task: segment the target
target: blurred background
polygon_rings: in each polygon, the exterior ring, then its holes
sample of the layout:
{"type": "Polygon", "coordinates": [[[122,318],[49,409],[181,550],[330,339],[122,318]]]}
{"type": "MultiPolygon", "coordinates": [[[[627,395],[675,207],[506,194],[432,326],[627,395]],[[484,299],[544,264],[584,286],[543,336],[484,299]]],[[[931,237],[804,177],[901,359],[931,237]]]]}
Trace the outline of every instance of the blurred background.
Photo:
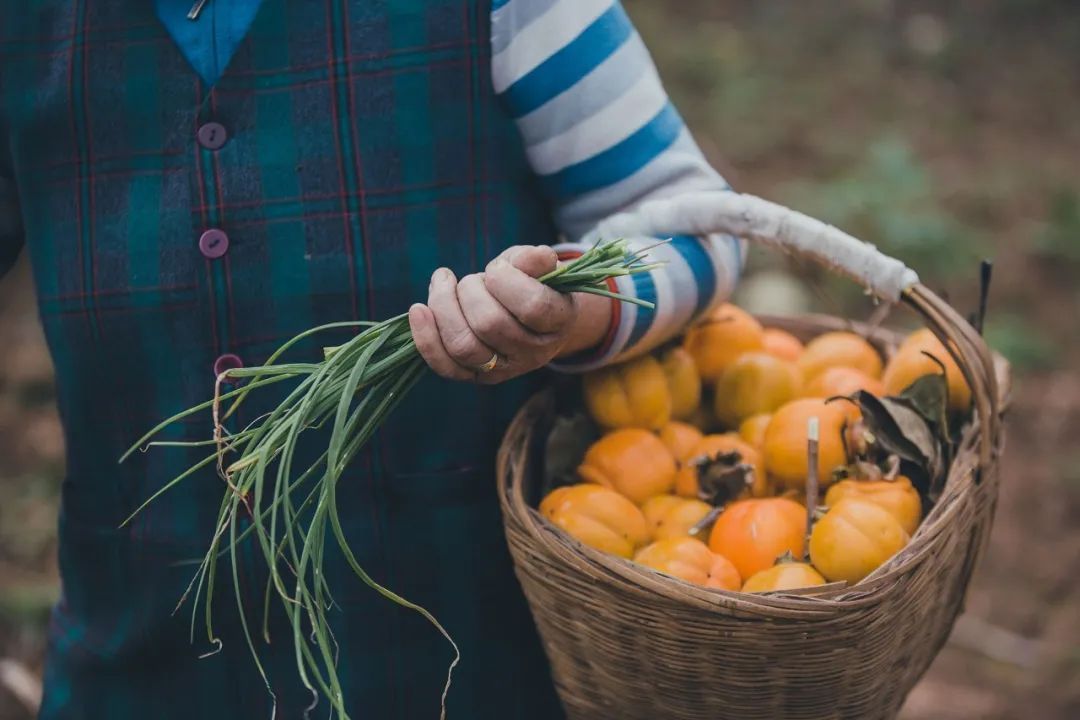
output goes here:
{"type": "MultiPolygon", "coordinates": [[[[1080,392],[1080,143],[1080,4],[1073,0],[835,0],[810,3],[776,0],[625,0],[656,60],[670,92],[710,159],[737,189],[771,198],[831,222],[905,260],[965,314],[977,306],[980,259],[994,260],[986,333],[992,345],[1012,361],[1016,377],[999,509],[992,539],[953,637],[904,708],[905,720],[1080,718],[1080,392]]],[[[0,720],[32,718],[49,608],[58,592],[54,534],[63,468],[63,442],[54,404],[51,366],[39,331],[25,260],[0,286],[0,720]]],[[[858,288],[796,263],[755,250],[737,301],[766,312],[820,311],[866,319],[873,310],[858,288]]],[[[900,310],[888,322],[912,323],[900,310]]]]}

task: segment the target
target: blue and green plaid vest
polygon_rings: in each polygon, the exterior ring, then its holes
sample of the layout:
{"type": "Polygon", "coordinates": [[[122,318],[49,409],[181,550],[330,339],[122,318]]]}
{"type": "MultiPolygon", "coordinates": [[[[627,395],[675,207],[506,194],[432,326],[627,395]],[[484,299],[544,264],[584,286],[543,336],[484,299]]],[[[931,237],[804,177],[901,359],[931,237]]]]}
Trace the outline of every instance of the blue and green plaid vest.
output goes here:
{"type": "MultiPolygon", "coordinates": [[[[209,657],[200,624],[189,642],[190,604],[172,612],[195,568],[179,563],[204,553],[223,488],[212,468],[193,477],[122,528],[120,523],[138,504],[202,454],[176,448],[154,449],[118,466],[121,451],[157,421],[211,396],[215,367],[259,363],[281,342],[310,326],[339,320],[387,318],[426,298],[429,274],[441,264],[466,274],[510,244],[553,242],[551,216],[530,174],[514,126],[496,102],[490,83],[489,3],[481,0],[266,0],[220,81],[209,88],[192,69],[146,0],[21,0],[0,6],[0,170],[16,181],[46,336],[54,358],[68,456],[59,533],[63,592],[51,625],[43,719],[270,718],[271,703],[239,633],[237,609],[227,582],[220,583],[216,622],[225,649],[209,657]]],[[[352,546],[374,577],[435,613],[459,643],[464,654],[448,703],[450,718],[550,718],[558,715],[543,656],[505,548],[493,483],[494,451],[509,417],[538,380],[481,388],[427,379],[346,477],[339,492],[352,546]]],[[[352,717],[379,720],[435,717],[451,649],[426,621],[377,597],[334,560],[328,560],[338,606],[335,629],[352,717]]],[[[298,683],[288,631],[275,615],[269,646],[260,646],[277,700],[277,720],[300,718],[311,699],[298,683]]],[[[265,577],[259,560],[248,554],[240,576],[253,622],[260,622],[265,577]]],[[[209,437],[208,414],[170,430],[173,439],[209,437]]],[[[326,336],[295,350],[295,357],[315,357],[326,336]]],[[[239,424],[266,408],[255,403],[239,424]]]]}

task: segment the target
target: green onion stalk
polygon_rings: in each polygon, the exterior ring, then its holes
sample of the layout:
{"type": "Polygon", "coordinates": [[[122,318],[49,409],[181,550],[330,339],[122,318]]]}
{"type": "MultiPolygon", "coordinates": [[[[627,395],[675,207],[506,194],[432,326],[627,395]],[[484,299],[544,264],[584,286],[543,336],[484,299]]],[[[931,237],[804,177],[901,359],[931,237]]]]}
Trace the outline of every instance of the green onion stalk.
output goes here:
{"type": "MultiPolygon", "coordinates": [[[[238,546],[246,540],[254,540],[270,570],[263,598],[263,623],[259,635],[269,643],[269,605],[276,596],[291,623],[298,675],[317,703],[320,695],[329,699],[332,717],[348,718],[337,670],[337,649],[327,613],[335,606],[322,568],[327,538],[331,537],[353,572],[369,587],[390,601],[421,614],[449,641],[454,653],[441,699],[442,719],[453,671],[462,655],[450,635],[432,614],[377,582],[360,566],[344,534],[337,504],[337,485],[347,466],[427,370],[414,344],[406,313],[381,322],[339,322],[313,328],[285,342],[263,365],[227,370],[217,378],[212,399],[168,418],[139,439],[121,458],[121,463],[137,450],[157,446],[212,447],[210,453],[159,489],[124,521],[124,525],[160,496],[208,466],[215,465],[225,489],[210,544],[177,608],[192,600],[191,638],[194,642],[201,597],[207,641],[218,651],[222,645],[214,630],[211,606],[220,562],[227,562],[245,641],[268,691],[272,693],[243,604],[239,576],[238,546]],[[223,427],[250,394],[283,381],[299,381],[278,405],[236,433],[223,427]],[[311,336],[334,329],[360,330],[343,345],[325,349],[318,362],[278,362],[292,346],[311,336]],[[213,415],[213,438],[187,442],[151,440],[161,431],[180,420],[209,409],[213,415]],[[305,431],[329,427],[327,447],[308,468],[293,468],[298,440],[305,431]],[[240,387],[222,393],[225,381],[247,381],[240,387]],[[252,519],[244,528],[237,521],[242,514],[252,519]]],[[[652,308],[651,303],[611,292],[606,285],[610,278],[646,272],[659,266],[643,261],[648,249],[632,254],[623,240],[601,242],[538,280],[562,293],[591,293],[652,308]]]]}

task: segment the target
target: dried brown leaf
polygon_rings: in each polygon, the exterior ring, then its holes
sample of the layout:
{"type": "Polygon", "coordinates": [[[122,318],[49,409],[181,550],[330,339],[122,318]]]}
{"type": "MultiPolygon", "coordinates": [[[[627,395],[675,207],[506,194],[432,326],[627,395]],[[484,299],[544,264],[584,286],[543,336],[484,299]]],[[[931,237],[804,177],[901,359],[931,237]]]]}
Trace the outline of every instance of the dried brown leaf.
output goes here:
{"type": "Polygon", "coordinates": [[[544,480],[542,494],[546,495],[551,490],[562,485],[571,484],[577,481],[576,471],[589,447],[600,435],[599,430],[585,412],[577,412],[569,415],[558,416],[554,419],[552,427],[545,444],[544,459],[544,480]]]}

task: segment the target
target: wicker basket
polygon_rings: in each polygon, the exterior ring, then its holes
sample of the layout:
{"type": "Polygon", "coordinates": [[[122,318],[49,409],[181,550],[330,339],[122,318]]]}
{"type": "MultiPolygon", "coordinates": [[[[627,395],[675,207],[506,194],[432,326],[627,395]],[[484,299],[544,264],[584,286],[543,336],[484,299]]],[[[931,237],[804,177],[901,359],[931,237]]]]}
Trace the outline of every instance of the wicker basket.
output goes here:
{"type": "MultiPolygon", "coordinates": [[[[615,720],[750,719],[892,718],[946,640],[963,605],[966,588],[993,521],[998,485],[998,457],[1003,441],[1001,418],[1008,399],[1008,369],[961,316],[907,273],[901,286],[881,280],[882,257],[865,258],[876,249],[843,235],[843,244],[857,243],[836,254],[838,230],[756,198],[696,198],[694,206],[677,208],[649,232],[729,232],[786,248],[852,276],[880,295],[891,295],[915,309],[938,336],[949,341],[974,393],[975,421],[966,429],[942,496],[905,549],[863,581],[851,587],[826,586],[809,591],[756,595],[708,589],[664,576],[642,566],[587,548],[549,523],[535,510],[542,471],[542,447],[555,413],[555,394],[543,391],[523,407],[507,431],[498,460],[498,480],[505,527],[516,570],[550,660],[558,692],[569,718],[615,720]]],[[[887,356],[896,343],[896,335],[825,316],[790,319],[768,318],[767,322],[806,337],[841,327],[864,332],[887,356]]]]}

